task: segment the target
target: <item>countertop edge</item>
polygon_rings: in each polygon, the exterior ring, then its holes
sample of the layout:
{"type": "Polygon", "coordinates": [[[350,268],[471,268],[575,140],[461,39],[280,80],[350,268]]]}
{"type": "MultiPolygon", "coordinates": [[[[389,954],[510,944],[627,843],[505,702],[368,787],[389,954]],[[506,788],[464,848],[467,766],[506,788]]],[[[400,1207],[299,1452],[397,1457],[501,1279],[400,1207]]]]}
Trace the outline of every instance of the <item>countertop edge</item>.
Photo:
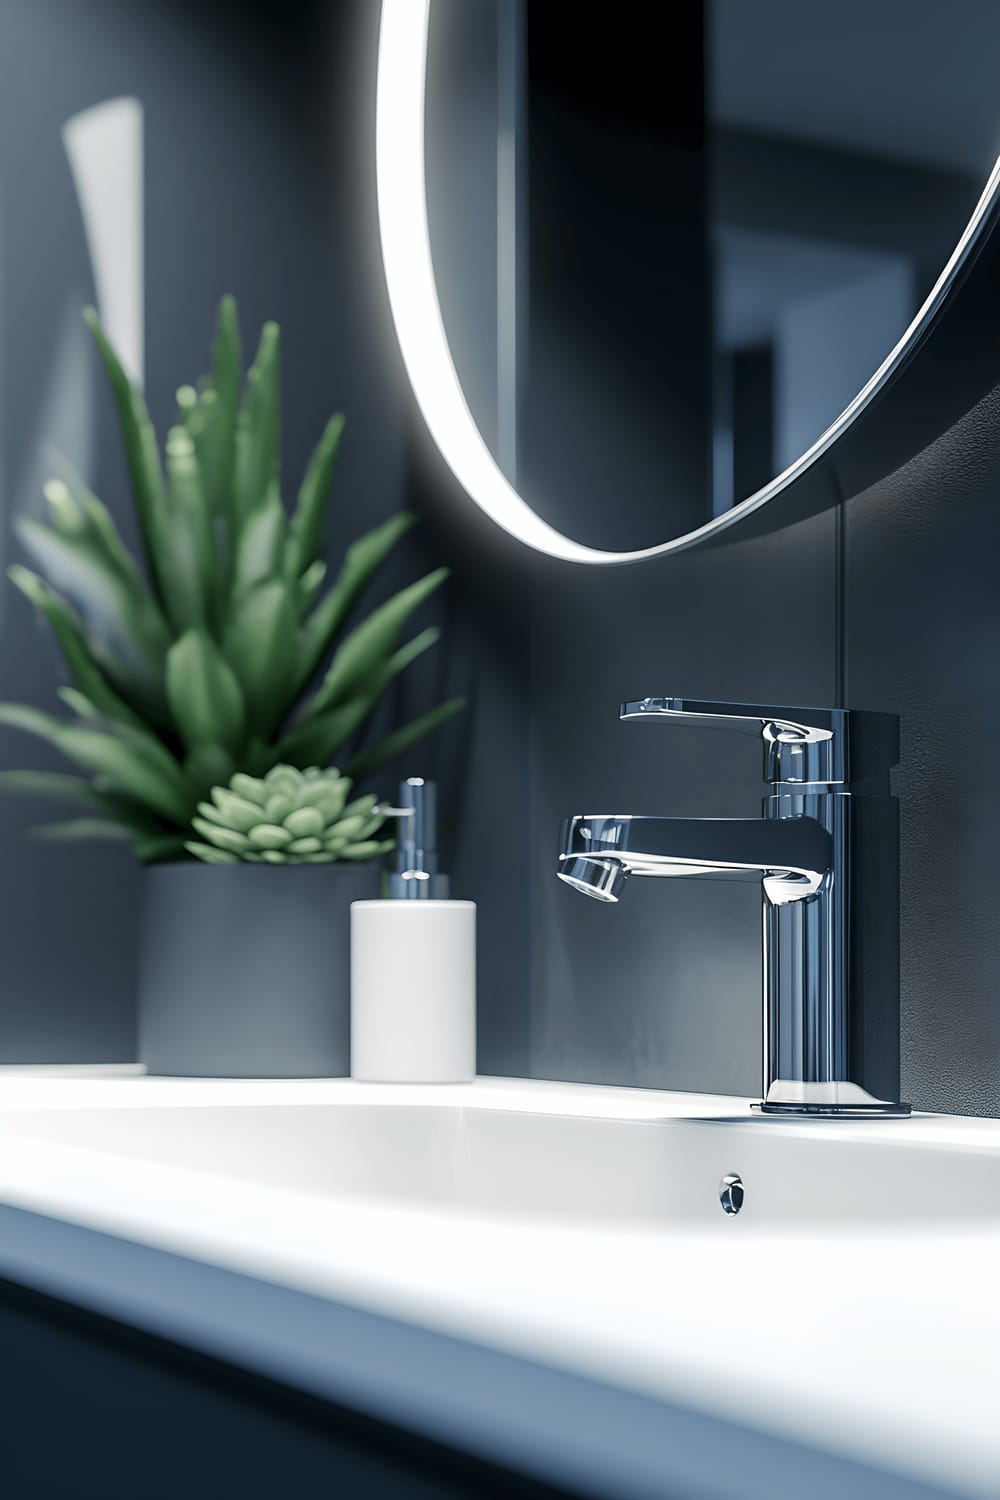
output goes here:
{"type": "Polygon", "coordinates": [[[775,1493],[808,1493],[813,1500],[839,1500],[846,1488],[858,1500],[943,1500],[944,1491],[806,1445],[407,1322],[11,1205],[0,1203],[0,1277],[512,1469],[592,1495],[625,1500],[661,1500],[666,1487],[712,1500],[730,1500],[733,1475],[738,1474],[743,1500],[772,1500],[775,1493]]]}

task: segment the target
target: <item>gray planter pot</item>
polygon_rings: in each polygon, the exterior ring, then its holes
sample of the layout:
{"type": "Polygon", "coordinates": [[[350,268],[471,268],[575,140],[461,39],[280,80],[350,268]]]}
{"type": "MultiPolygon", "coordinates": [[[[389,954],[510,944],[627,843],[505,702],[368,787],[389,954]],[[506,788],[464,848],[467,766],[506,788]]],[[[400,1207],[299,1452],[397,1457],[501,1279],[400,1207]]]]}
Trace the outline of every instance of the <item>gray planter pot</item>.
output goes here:
{"type": "Polygon", "coordinates": [[[378,896],[379,872],[377,865],[207,865],[194,862],[155,866],[146,871],[140,963],[139,1056],[150,1072],[174,1076],[279,1077],[343,1076],[349,1072],[349,903],[378,896]]]}

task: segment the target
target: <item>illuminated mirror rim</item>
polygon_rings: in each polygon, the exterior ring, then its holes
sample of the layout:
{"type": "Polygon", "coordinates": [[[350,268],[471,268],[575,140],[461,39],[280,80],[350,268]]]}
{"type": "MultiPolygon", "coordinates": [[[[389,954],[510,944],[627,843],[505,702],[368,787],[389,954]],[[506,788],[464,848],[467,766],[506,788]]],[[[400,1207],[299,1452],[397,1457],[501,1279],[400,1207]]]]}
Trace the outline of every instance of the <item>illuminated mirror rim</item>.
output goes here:
{"type": "Polygon", "coordinates": [[[379,33],[375,118],[378,224],[385,282],[395,331],[410,386],[425,423],[441,455],[470,499],[504,531],[531,548],[560,560],[599,565],[628,564],[684,550],[735,525],[772,500],[819,460],[882,390],[941,305],[988,222],[1000,189],[1000,157],[995,163],[973,213],[944,268],[911,323],[877,370],[835,421],[794,462],[762,488],[698,528],[667,541],[635,551],[605,551],[581,544],[546,523],[506,478],[486,444],[470,411],[451,353],[438,296],[429,235],[424,154],[427,48],[431,0],[383,0],[379,33]]]}

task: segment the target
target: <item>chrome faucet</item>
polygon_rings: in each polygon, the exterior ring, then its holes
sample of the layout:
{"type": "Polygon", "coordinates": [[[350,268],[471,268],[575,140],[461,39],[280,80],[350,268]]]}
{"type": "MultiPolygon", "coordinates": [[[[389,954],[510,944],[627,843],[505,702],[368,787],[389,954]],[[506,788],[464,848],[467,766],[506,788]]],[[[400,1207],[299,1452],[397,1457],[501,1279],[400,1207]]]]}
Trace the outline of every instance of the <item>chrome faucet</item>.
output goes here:
{"type": "Polygon", "coordinates": [[[704,702],[678,698],[646,698],[621,705],[622,720],[726,726],[752,733],[763,743],[765,780],[772,786],[760,819],[708,819],[586,814],[568,818],[562,826],[559,878],[601,902],[618,902],[630,875],[748,879],[761,883],[763,898],[764,1075],[762,1111],[798,1115],[901,1115],[910,1111],[898,1098],[898,815],[888,776],[897,759],[898,725],[889,714],[704,702]]]}

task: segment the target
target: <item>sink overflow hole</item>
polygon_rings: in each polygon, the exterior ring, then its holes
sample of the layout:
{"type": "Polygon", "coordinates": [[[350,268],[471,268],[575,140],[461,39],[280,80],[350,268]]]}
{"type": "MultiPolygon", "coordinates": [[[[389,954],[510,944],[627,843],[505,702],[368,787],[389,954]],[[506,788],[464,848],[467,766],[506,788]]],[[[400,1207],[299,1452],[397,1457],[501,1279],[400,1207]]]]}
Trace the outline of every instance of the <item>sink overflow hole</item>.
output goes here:
{"type": "Polygon", "coordinates": [[[744,1203],[744,1186],[741,1177],[734,1173],[728,1173],[721,1180],[719,1191],[719,1198],[723,1211],[728,1215],[734,1215],[740,1212],[744,1203]]]}

